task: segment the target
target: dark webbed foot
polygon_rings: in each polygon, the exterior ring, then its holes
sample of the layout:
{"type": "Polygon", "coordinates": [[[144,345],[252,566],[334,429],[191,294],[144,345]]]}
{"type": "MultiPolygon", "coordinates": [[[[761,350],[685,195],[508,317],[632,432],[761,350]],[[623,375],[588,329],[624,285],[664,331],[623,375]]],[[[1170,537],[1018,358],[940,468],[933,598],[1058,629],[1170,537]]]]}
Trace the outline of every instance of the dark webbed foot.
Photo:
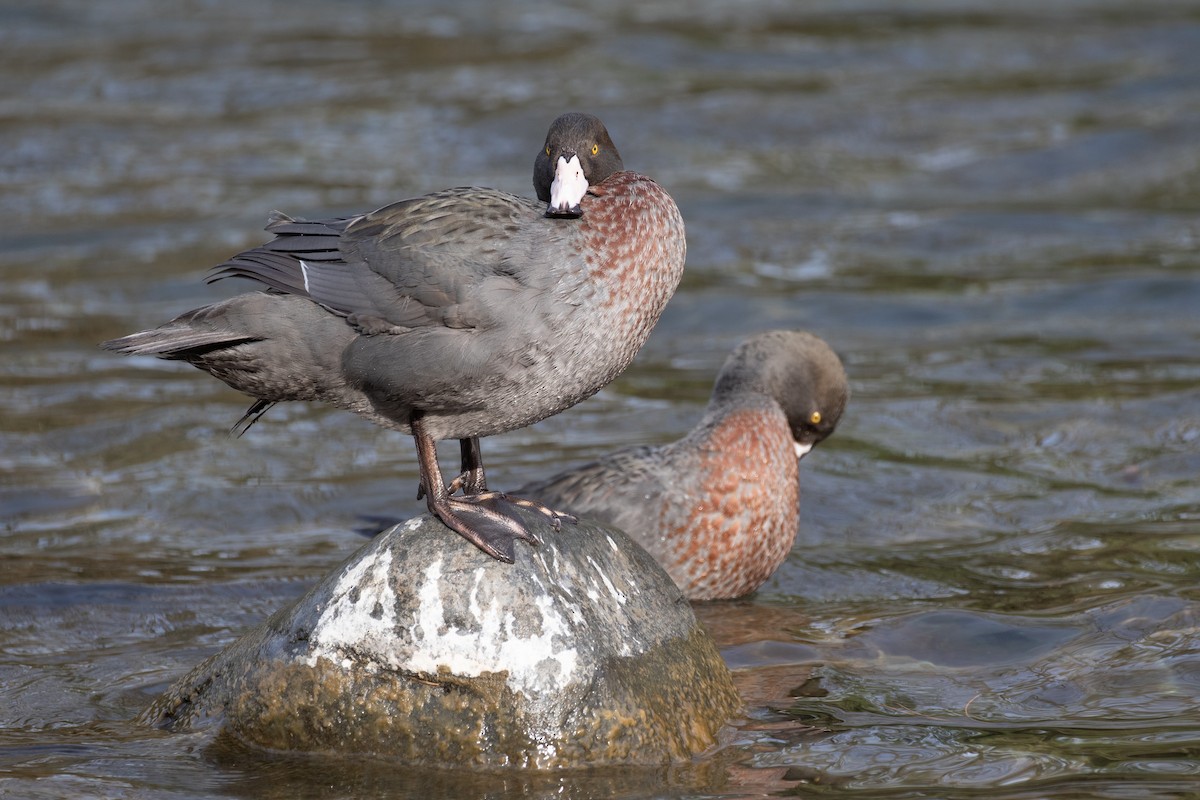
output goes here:
{"type": "Polygon", "coordinates": [[[536,547],[541,543],[540,539],[532,532],[511,503],[498,492],[491,492],[480,495],[470,495],[462,497],[445,497],[439,502],[429,501],[429,509],[449,527],[492,557],[511,564],[515,558],[515,539],[521,539],[536,547]]]}
{"type": "Polygon", "coordinates": [[[492,557],[511,564],[515,557],[515,539],[521,539],[535,546],[541,543],[517,510],[523,508],[537,511],[547,517],[556,531],[560,529],[562,519],[576,521],[574,517],[554,511],[541,504],[488,491],[477,438],[460,439],[463,472],[448,486],[443,483],[433,438],[426,433],[421,415],[414,415],[410,423],[416,443],[421,472],[419,498],[424,497],[429,510],[449,527],[492,557]],[[461,496],[452,496],[459,488],[465,493],[461,496]]]}
{"type": "Polygon", "coordinates": [[[445,497],[442,503],[429,503],[429,509],[446,524],[486,553],[499,560],[512,563],[515,556],[514,539],[521,539],[536,547],[542,542],[515,510],[521,508],[538,512],[547,518],[554,531],[560,531],[563,519],[573,524],[578,521],[574,515],[557,511],[535,501],[508,496],[500,492],[493,491],[461,497],[445,497]]]}
{"type": "Polygon", "coordinates": [[[500,495],[505,501],[513,505],[539,513],[548,518],[555,532],[561,530],[561,521],[566,521],[575,525],[579,519],[573,514],[556,510],[536,501],[500,493],[495,493],[500,495]]]}

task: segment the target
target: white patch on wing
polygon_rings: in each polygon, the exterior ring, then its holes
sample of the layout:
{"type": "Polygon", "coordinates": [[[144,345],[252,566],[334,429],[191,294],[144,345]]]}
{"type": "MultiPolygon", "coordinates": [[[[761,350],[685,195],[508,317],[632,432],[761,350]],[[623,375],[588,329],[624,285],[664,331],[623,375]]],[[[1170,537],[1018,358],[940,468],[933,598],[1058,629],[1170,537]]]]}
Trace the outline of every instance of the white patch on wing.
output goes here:
{"type": "Polygon", "coordinates": [[[568,211],[578,206],[589,186],[584,176],[582,168],[577,155],[573,155],[569,161],[560,156],[556,165],[555,176],[550,189],[550,205],[549,210],[553,212],[563,212],[568,211]]]}
{"type": "Polygon", "coordinates": [[[308,270],[308,265],[302,260],[298,260],[301,270],[305,292],[310,294],[308,270]]]}

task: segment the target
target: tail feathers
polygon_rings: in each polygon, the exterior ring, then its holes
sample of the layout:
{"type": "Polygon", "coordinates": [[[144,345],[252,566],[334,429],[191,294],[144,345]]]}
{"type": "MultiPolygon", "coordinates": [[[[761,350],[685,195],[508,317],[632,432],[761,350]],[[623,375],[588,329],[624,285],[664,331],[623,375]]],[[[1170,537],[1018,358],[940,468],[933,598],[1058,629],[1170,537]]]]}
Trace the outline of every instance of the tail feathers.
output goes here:
{"type": "Polygon", "coordinates": [[[362,397],[347,385],[342,368],[342,353],[359,334],[342,319],[303,297],[268,292],[250,292],[190,311],[159,327],[102,343],[101,348],[126,354],[155,356],[166,359],[186,361],[258,401],[234,428],[243,432],[274,402],[293,400],[322,400],[341,407],[357,409],[366,405],[362,397]]]}
{"type": "Polygon", "coordinates": [[[214,350],[261,340],[257,337],[237,334],[229,331],[206,331],[168,325],[163,327],[133,334],[101,343],[100,348],[129,355],[153,355],[161,358],[185,360],[214,350]]]}

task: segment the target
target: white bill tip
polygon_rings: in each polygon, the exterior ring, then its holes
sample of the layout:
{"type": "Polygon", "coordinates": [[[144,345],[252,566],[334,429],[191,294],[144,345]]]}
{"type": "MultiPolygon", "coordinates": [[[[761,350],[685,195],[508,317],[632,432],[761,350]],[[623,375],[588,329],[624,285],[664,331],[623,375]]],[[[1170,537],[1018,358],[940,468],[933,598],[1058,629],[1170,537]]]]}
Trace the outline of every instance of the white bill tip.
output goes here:
{"type": "Polygon", "coordinates": [[[796,455],[798,460],[811,451],[813,445],[810,443],[793,442],[796,455]]]}

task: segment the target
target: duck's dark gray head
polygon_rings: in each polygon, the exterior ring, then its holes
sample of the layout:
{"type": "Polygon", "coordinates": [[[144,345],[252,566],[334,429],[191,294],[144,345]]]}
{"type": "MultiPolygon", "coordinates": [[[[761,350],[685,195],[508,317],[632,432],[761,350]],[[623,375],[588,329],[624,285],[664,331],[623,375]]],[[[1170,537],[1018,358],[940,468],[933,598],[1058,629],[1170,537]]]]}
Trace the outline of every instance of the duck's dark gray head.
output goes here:
{"type": "Polygon", "coordinates": [[[538,198],[548,204],[548,215],[575,216],[580,215],[579,202],[589,186],[598,184],[613,174],[624,169],[623,162],[604,125],[595,115],[572,112],[559,116],[551,125],[544,144],[535,161],[533,182],[538,198]]]}
{"type": "Polygon", "coordinates": [[[713,396],[714,403],[747,392],[755,392],[771,396],[786,414],[799,457],[834,432],[849,399],[849,385],[840,359],[822,339],[806,332],[777,330],[757,335],[740,344],[727,359],[718,376],[713,396]]]}

